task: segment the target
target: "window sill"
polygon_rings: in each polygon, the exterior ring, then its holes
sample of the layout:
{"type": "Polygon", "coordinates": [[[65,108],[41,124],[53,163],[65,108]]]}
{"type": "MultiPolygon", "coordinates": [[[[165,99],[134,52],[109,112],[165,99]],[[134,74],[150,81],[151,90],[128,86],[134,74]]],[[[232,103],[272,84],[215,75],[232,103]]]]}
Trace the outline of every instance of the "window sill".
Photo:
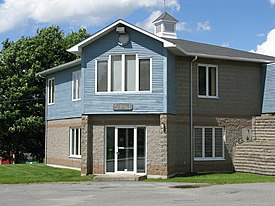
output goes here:
{"type": "Polygon", "coordinates": [[[223,161],[226,159],[224,158],[194,158],[194,161],[223,161]]]}
{"type": "Polygon", "coordinates": [[[129,92],[125,91],[123,92],[95,92],[95,95],[120,95],[122,94],[125,95],[123,94],[128,95],[143,94],[152,94],[152,91],[127,91],[129,92]]]}
{"type": "Polygon", "coordinates": [[[49,103],[46,105],[50,106],[56,104],[54,103],[49,103]]]}
{"type": "Polygon", "coordinates": [[[76,159],[81,159],[81,155],[70,155],[69,158],[76,159]]]}
{"type": "Polygon", "coordinates": [[[73,102],[81,101],[81,99],[72,99],[73,102]]]}
{"type": "Polygon", "coordinates": [[[200,96],[199,94],[198,98],[201,99],[221,99],[217,96],[200,96]]]}

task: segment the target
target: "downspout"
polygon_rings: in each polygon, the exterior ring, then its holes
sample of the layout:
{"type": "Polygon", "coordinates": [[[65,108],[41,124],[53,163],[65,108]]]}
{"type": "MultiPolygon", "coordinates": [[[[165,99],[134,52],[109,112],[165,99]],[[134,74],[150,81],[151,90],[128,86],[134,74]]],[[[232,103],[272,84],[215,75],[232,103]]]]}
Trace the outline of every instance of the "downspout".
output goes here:
{"type": "Polygon", "coordinates": [[[198,58],[196,55],[192,61],[191,60],[190,67],[190,172],[193,173],[193,73],[192,69],[193,65],[193,61],[194,63],[198,58]]]}

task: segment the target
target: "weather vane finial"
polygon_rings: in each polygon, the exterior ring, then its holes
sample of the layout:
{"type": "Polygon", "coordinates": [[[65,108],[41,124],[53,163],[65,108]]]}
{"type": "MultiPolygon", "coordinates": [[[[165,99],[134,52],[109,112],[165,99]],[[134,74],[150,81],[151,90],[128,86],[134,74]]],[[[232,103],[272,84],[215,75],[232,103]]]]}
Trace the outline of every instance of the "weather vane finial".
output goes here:
{"type": "Polygon", "coordinates": [[[163,0],[163,11],[165,12],[166,3],[165,0],[163,0]]]}

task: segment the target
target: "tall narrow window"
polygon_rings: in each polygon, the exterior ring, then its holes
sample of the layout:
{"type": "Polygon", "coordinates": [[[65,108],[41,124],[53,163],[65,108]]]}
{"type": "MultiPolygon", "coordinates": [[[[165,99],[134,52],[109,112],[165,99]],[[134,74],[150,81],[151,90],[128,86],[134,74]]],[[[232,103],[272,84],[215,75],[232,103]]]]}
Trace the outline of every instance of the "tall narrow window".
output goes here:
{"type": "Polygon", "coordinates": [[[70,156],[73,157],[79,157],[77,158],[81,157],[81,146],[80,148],[81,142],[81,129],[79,128],[71,128],[70,131],[70,156]]]}
{"type": "Polygon", "coordinates": [[[136,89],[136,56],[134,55],[127,55],[125,58],[125,91],[135,91],[136,89]]]}
{"type": "Polygon", "coordinates": [[[97,91],[100,92],[107,92],[108,90],[108,61],[98,61],[97,64],[97,91]]]}
{"type": "Polygon", "coordinates": [[[194,145],[195,150],[194,152],[195,156],[195,160],[207,160],[224,159],[224,129],[220,127],[195,127],[194,130],[194,137],[195,147],[194,145]]]}
{"type": "Polygon", "coordinates": [[[55,100],[55,79],[53,78],[49,79],[48,80],[48,104],[54,104],[55,100]]]}
{"type": "Polygon", "coordinates": [[[218,92],[217,73],[217,68],[216,66],[204,65],[199,65],[198,68],[198,95],[202,97],[216,97],[218,96],[218,92]]]}
{"type": "Polygon", "coordinates": [[[121,91],[122,72],[122,59],[121,55],[115,55],[111,57],[111,91],[121,91]]]}
{"type": "Polygon", "coordinates": [[[77,72],[73,72],[72,75],[72,99],[75,100],[80,100],[81,98],[81,71],[75,71],[77,72]]]}
{"type": "Polygon", "coordinates": [[[139,91],[150,91],[150,83],[151,79],[150,68],[150,59],[140,59],[139,62],[139,91]]]}

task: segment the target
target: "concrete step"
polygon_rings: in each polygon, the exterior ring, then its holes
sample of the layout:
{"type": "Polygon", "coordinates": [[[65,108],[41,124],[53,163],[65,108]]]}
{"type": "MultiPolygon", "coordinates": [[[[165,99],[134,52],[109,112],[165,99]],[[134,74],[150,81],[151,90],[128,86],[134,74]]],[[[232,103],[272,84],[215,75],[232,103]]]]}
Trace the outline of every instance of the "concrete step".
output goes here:
{"type": "Polygon", "coordinates": [[[94,178],[95,181],[141,181],[147,179],[147,175],[138,175],[122,174],[99,174],[101,175],[96,175],[94,178]]]}

